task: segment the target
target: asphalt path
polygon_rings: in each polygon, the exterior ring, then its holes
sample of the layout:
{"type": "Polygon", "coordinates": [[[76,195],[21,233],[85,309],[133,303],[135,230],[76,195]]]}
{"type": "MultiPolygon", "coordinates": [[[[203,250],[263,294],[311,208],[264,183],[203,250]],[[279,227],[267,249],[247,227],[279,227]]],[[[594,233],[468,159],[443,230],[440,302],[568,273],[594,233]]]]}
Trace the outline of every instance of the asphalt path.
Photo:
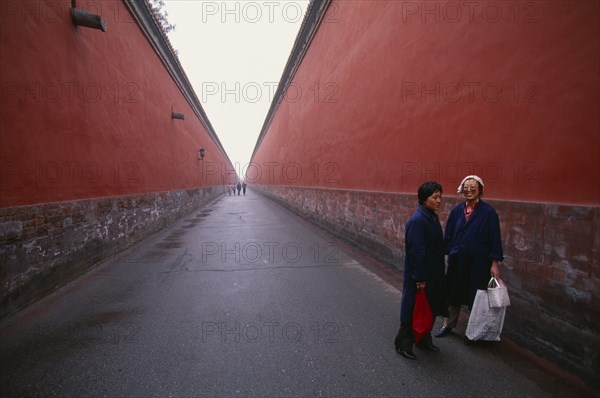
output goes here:
{"type": "Polygon", "coordinates": [[[532,397],[580,396],[582,392],[506,342],[465,346],[458,334],[434,341],[442,350],[438,353],[415,349],[418,361],[405,360],[394,351],[393,340],[398,328],[401,293],[397,274],[272,201],[250,190],[246,196],[224,196],[126,251],[114,255],[87,274],[26,309],[0,323],[0,391],[3,397],[29,396],[182,397],[532,397]]]}

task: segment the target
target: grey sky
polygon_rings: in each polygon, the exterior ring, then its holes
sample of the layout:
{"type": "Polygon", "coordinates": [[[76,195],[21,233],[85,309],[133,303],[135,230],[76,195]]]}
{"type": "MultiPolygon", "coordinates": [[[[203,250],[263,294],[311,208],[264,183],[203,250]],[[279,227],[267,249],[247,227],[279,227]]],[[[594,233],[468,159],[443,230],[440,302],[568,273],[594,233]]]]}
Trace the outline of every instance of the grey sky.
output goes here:
{"type": "Polygon", "coordinates": [[[176,29],[168,35],[173,45],[177,49],[180,60],[214,128],[231,160],[241,172],[248,163],[277,86],[308,5],[308,0],[286,1],[237,1],[165,0],[170,22],[176,25],[176,29]]]}

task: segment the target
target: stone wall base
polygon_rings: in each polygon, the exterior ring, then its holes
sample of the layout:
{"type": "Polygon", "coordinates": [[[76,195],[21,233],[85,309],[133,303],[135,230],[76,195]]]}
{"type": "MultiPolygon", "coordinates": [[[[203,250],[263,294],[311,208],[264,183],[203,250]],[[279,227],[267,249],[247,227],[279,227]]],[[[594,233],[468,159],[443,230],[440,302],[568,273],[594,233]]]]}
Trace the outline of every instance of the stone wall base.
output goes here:
{"type": "MultiPolygon", "coordinates": [[[[507,310],[503,335],[544,357],[577,374],[599,387],[600,361],[600,294],[600,208],[592,207],[488,200],[499,213],[505,258],[501,266],[502,279],[508,284],[512,304],[507,310]]],[[[253,185],[252,188],[364,250],[374,257],[402,271],[403,267],[405,224],[416,209],[417,202],[416,195],[261,185],[253,185]]],[[[452,208],[459,203],[458,199],[445,198],[439,215],[443,224],[452,208]]]]}
{"type": "Polygon", "coordinates": [[[89,270],[101,261],[115,255],[201,206],[206,204],[223,194],[222,187],[209,187],[200,189],[141,194],[137,195],[110,197],[5,208],[0,209],[0,281],[2,289],[0,297],[0,318],[13,313],[44,296],[89,270]]]}

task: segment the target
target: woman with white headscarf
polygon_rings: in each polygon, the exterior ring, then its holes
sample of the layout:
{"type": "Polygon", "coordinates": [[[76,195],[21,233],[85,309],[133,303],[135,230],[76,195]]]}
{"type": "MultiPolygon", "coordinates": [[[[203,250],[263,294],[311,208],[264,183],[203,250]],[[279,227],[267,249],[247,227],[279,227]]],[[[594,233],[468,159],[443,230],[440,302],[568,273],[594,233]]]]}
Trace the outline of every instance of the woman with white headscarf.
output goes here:
{"type": "Polygon", "coordinates": [[[495,210],[481,199],[484,188],[484,184],[481,178],[475,175],[469,175],[463,179],[458,188],[458,193],[465,197],[466,201],[456,206],[449,215],[445,227],[445,252],[448,256],[447,281],[447,296],[449,317],[445,321],[436,337],[444,337],[456,326],[462,305],[467,305],[471,310],[477,289],[486,289],[491,276],[500,277],[499,262],[503,260],[503,255],[499,219],[495,210]]]}

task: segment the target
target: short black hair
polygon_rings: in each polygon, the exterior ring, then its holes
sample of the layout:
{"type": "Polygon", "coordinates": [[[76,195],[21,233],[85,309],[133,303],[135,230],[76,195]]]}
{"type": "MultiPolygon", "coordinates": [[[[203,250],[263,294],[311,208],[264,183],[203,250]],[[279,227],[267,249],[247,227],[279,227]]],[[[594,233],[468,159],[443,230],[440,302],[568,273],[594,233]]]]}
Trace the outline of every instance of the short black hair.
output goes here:
{"type": "Polygon", "coordinates": [[[423,204],[431,195],[438,191],[443,194],[442,185],[437,182],[433,181],[429,181],[422,184],[419,188],[417,193],[418,195],[419,204],[423,204]]]}

